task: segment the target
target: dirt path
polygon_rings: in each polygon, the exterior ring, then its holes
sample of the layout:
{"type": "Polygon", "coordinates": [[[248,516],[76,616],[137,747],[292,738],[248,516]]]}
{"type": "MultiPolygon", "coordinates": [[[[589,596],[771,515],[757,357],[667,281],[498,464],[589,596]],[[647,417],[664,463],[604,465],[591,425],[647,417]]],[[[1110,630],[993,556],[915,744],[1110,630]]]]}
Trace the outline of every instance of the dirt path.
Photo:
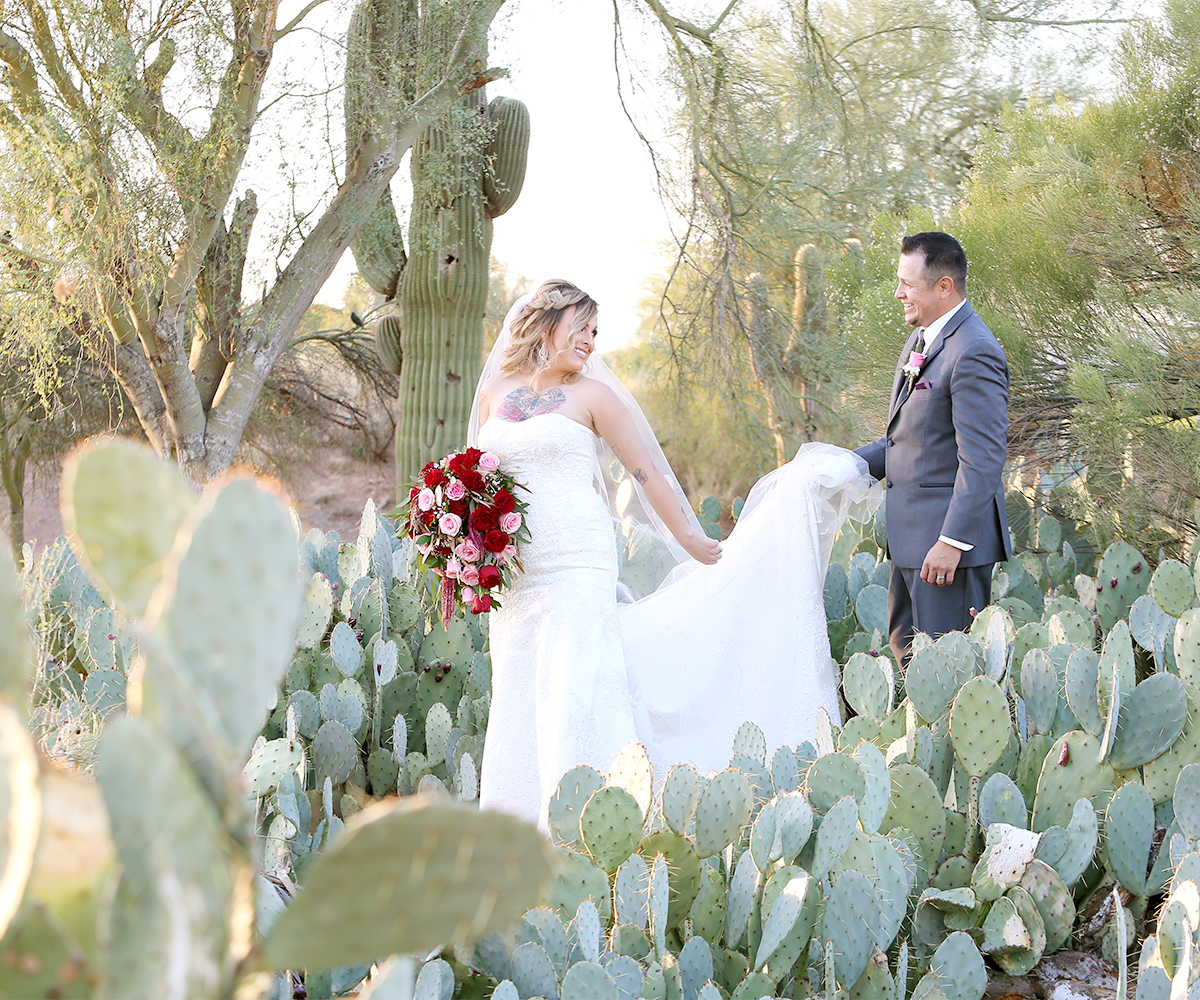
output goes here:
{"type": "MultiPolygon", "coordinates": [[[[324,531],[336,530],[343,539],[352,539],[357,535],[359,517],[366,500],[371,497],[385,513],[395,504],[395,461],[374,462],[356,458],[336,446],[322,446],[311,451],[305,468],[295,470],[281,488],[298,511],[305,529],[317,527],[324,531]]],[[[60,465],[40,466],[32,472],[26,487],[25,520],[25,537],[39,552],[64,532],[59,502],[60,465]]],[[[0,490],[0,527],[7,539],[9,517],[8,504],[0,490]]]]}

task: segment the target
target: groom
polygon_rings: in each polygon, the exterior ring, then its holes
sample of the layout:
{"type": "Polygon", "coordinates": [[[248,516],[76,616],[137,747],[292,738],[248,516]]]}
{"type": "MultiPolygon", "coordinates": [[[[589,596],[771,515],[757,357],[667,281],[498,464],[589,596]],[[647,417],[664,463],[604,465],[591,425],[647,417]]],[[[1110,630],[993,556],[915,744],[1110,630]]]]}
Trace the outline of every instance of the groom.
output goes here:
{"type": "Polygon", "coordinates": [[[969,627],[973,610],[988,605],[993,564],[1011,556],[1001,476],[1007,449],[1008,368],[1003,348],[965,298],[967,259],[959,242],[943,232],[926,232],[902,238],[895,296],[902,303],[906,322],[916,329],[906,343],[895,376],[885,436],[856,450],[869,464],[871,475],[885,483],[888,548],[893,565],[889,590],[889,641],[900,667],[907,667],[914,630],[936,635],[969,627]]]}

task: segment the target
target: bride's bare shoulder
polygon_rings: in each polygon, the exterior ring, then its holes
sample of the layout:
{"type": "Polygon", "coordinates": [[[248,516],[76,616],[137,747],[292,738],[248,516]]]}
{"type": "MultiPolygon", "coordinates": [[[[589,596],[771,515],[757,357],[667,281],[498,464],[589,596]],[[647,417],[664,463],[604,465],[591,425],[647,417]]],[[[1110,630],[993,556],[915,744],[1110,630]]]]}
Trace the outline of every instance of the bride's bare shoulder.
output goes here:
{"type": "Polygon", "coordinates": [[[481,394],[485,399],[492,399],[501,398],[521,383],[519,379],[514,376],[497,373],[490,376],[484,380],[480,388],[481,394]]]}

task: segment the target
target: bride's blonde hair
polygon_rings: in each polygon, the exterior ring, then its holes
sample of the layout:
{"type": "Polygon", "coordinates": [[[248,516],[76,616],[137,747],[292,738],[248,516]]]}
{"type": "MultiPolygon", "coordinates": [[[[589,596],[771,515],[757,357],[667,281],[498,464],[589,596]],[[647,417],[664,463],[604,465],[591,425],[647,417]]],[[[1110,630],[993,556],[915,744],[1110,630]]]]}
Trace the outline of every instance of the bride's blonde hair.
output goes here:
{"type": "Polygon", "coordinates": [[[510,341],[500,364],[500,372],[505,375],[528,374],[536,373],[549,365],[554,356],[550,342],[555,327],[566,309],[575,306],[567,349],[572,349],[575,337],[598,315],[598,304],[586,293],[573,284],[561,279],[550,279],[540,285],[529,302],[510,325],[510,341]]]}

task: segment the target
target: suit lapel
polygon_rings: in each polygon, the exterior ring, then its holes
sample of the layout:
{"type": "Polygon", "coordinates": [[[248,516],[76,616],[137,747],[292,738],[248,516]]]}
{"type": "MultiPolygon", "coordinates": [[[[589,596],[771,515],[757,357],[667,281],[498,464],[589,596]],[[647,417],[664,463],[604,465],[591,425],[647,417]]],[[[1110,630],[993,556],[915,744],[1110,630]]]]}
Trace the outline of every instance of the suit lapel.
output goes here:
{"type": "Polygon", "coordinates": [[[902,400],[906,378],[903,373],[903,368],[916,344],[918,331],[914,330],[906,342],[898,365],[894,382],[888,419],[889,425],[902,400]]]}
{"type": "MultiPolygon", "coordinates": [[[[922,375],[929,371],[929,367],[944,347],[946,342],[974,312],[968,301],[962,306],[942,331],[922,367],[922,375]]],[[[915,331],[905,348],[900,369],[897,374],[893,392],[893,402],[889,413],[888,424],[890,425],[900,408],[911,394],[911,389],[907,389],[906,380],[902,374],[902,368],[916,342],[915,331]]]]}

